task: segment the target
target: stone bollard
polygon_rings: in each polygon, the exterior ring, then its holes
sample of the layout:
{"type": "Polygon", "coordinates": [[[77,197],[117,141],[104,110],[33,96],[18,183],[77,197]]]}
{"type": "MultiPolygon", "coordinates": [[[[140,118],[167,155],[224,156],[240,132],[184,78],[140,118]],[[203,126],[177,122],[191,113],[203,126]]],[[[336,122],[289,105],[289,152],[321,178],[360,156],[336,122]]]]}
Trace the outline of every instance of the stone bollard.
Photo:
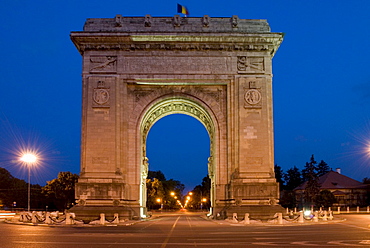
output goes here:
{"type": "Polygon", "coordinates": [[[72,213],[66,213],[66,223],[67,225],[71,225],[74,224],[74,220],[73,215],[72,213]]]}
{"type": "Polygon", "coordinates": [[[22,212],[20,213],[19,222],[24,222],[25,220],[24,221],[25,216],[24,218],[24,212],[22,212]]]}
{"type": "Polygon", "coordinates": [[[338,214],[340,214],[340,207],[338,207],[337,210],[338,214]]]}
{"type": "Polygon", "coordinates": [[[280,213],[275,214],[277,215],[277,224],[283,224],[283,215],[284,214],[280,213]]]}
{"type": "Polygon", "coordinates": [[[294,208],[294,213],[297,213],[297,208],[294,208]]]}
{"type": "Polygon", "coordinates": [[[119,214],[117,213],[114,214],[114,219],[113,223],[118,224],[119,224],[119,214]]]}
{"type": "Polygon", "coordinates": [[[318,211],[314,211],[313,214],[314,215],[313,218],[313,222],[318,222],[318,211]]]}
{"type": "Polygon", "coordinates": [[[370,207],[368,205],[367,207],[367,213],[369,213],[370,211],[370,207]]]}
{"type": "Polygon", "coordinates": [[[244,224],[250,224],[250,222],[249,213],[246,213],[244,219],[244,224]]]}
{"type": "Polygon", "coordinates": [[[106,214],[102,213],[100,215],[100,223],[101,225],[105,225],[105,215],[106,214]]]}
{"type": "Polygon", "coordinates": [[[350,209],[348,205],[347,207],[347,213],[351,212],[350,211],[350,209]]]}
{"type": "Polygon", "coordinates": [[[236,223],[238,223],[237,213],[233,213],[232,221],[236,223]]]}
{"type": "Polygon", "coordinates": [[[286,214],[289,214],[289,208],[286,208],[286,214]]]}
{"type": "Polygon", "coordinates": [[[357,213],[361,212],[360,211],[360,207],[358,205],[357,207],[357,213]]]}
{"type": "Polygon", "coordinates": [[[301,211],[299,212],[298,223],[304,223],[304,220],[303,211],[301,211]]]}
{"type": "Polygon", "coordinates": [[[325,209],[324,214],[322,220],[325,221],[327,221],[327,212],[325,209]]]}
{"type": "Polygon", "coordinates": [[[333,220],[334,216],[333,218],[333,212],[331,211],[329,211],[329,215],[328,219],[331,220],[333,220]]]}
{"type": "Polygon", "coordinates": [[[45,224],[52,224],[53,223],[50,215],[50,212],[46,212],[45,217],[45,224]]]}
{"type": "Polygon", "coordinates": [[[37,217],[36,216],[37,214],[34,210],[32,213],[32,217],[31,222],[33,223],[37,223],[37,217]]]}
{"type": "Polygon", "coordinates": [[[328,212],[331,212],[331,207],[328,207],[328,212]]]}

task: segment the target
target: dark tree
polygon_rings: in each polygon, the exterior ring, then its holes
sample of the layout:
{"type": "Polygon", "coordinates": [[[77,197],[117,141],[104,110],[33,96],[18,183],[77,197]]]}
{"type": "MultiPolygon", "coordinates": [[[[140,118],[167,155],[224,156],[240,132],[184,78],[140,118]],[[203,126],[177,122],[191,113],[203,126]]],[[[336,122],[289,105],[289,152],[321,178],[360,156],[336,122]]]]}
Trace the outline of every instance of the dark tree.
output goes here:
{"type": "Polygon", "coordinates": [[[287,171],[285,175],[284,173],[285,184],[286,182],[285,189],[288,190],[292,190],[302,184],[303,182],[302,176],[300,171],[295,165],[294,167],[288,170],[287,171]]]}
{"type": "Polygon", "coordinates": [[[317,166],[317,173],[318,177],[320,177],[331,171],[331,169],[328,165],[327,163],[322,160],[321,161],[317,166]]]}
{"type": "Polygon", "coordinates": [[[10,193],[14,193],[12,188],[13,186],[14,178],[10,173],[10,172],[3,168],[0,168],[0,199],[3,206],[10,206],[13,201],[11,197],[12,194],[10,193]]]}
{"type": "MultiPolygon", "coordinates": [[[[0,200],[4,208],[9,208],[13,207],[13,203],[15,202],[17,208],[26,208],[27,206],[28,184],[23,180],[13,177],[10,172],[3,168],[0,168],[0,200]]],[[[31,185],[31,197],[35,193],[35,189],[34,185],[31,185]]],[[[31,201],[31,207],[34,208],[33,202],[35,201],[31,201]]],[[[36,189],[37,191],[37,186],[36,189]]]]}
{"type": "Polygon", "coordinates": [[[314,158],[313,154],[310,159],[310,162],[306,162],[305,169],[304,167],[303,174],[304,178],[307,183],[305,189],[304,193],[305,203],[311,205],[315,203],[316,198],[320,192],[320,186],[318,182],[318,178],[317,169],[316,165],[317,163],[314,158]]]}
{"type": "Polygon", "coordinates": [[[42,189],[43,193],[48,199],[48,204],[55,207],[59,210],[63,211],[65,209],[70,207],[75,201],[75,184],[77,181],[79,176],[70,172],[58,172],[58,178],[48,181],[46,185],[42,189]]]}
{"type": "Polygon", "coordinates": [[[159,170],[157,171],[148,171],[147,182],[146,187],[147,185],[147,206],[150,208],[155,208],[161,206],[156,202],[157,198],[160,198],[161,202],[165,208],[178,208],[177,199],[181,199],[185,186],[180,181],[172,179],[167,180],[164,174],[159,170]],[[171,192],[174,192],[174,196],[171,195],[171,192]]]}
{"type": "Polygon", "coordinates": [[[192,189],[193,195],[192,203],[195,208],[204,208],[202,209],[209,208],[210,206],[210,197],[211,179],[207,176],[202,179],[202,183],[199,185],[195,186],[193,190],[192,189]]]}
{"type": "Polygon", "coordinates": [[[180,182],[180,181],[172,179],[170,179],[162,182],[164,191],[164,200],[169,208],[178,208],[177,200],[182,198],[183,192],[185,188],[185,185],[180,182]],[[171,195],[171,192],[174,192],[177,199],[171,195]]]}
{"type": "Polygon", "coordinates": [[[276,164],[275,164],[274,168],[275,176],[276,180],[279,184],[280,191],[284,189],[284,173],[281,167],[276,164]]]}
{"type": "Polygon", "coordinates": [[[285,190],[283,191],[282,191],[280,199],[280,205],[284,207],[285,208],[289,208],[291,209],[297,206],[296,196],[295,195],[294,191],[290,190],[285,190]]]}
{"type": "Polygon", "coordinates": [[[370,178],[366,177],[362,180],[363,185],[364,184],[370,184],[370,178]]]}
{"type": "Polygon", "coordinates": [[[335,197],[331,191],[327,190],[323,190],[317,195],[316,200],[316,204],[319,206],[326,207],[324,208],[332,207],[334,203],[338,202],[337,201],[335,197]]]}
{"type": "Polygon", "coordinates": [[[153,179],[155,178],[159,180],[160,181],[166,181],[165,175],[159,170],[157,171],[148,171],[148,175],[147,178],[149,179],[153,179]]]}
{"type": "Polygon", "coordinates": [[[150,209],[160,208],[162,206],[165,193],[163,187],[162,181],[161,181],[156,178],[152,179],[148,179],[146,180],[147,194],[147,207],[150,209]],[[158,203],[157,199],[161,200],[158,203]]]}

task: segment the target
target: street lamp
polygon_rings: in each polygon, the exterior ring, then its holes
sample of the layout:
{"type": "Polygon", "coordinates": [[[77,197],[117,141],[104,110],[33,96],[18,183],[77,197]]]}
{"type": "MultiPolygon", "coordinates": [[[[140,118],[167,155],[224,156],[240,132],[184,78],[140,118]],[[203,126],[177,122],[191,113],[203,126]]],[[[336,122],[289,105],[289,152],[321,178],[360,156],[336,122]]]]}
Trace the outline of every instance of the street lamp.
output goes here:
{"type": "Polygon", "coordinates": [[[161,205],[160,209],[163,210],[163,203],[161,198],[158,198],[156,199],[157,203],[161,204],[160,207],[161,205]]]}
{"type": "Polygon", "coordinates": [[[25,154],[24,153],[20,159],[20,160],[26,164],[28,168],[28,210],[27,210],[29,213],[30,209],[30,167],[37,161],[37,157],[34,154],[28,153],[25,154]]]}

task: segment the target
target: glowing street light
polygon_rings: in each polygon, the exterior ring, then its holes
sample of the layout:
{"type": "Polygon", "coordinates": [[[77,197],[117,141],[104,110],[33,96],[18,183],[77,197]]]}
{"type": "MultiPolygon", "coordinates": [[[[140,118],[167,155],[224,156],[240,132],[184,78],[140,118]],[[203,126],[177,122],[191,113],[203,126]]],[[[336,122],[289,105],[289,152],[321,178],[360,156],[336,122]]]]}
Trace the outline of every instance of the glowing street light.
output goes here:
{"type": "Polygon", "coordinates": [[[156,200],[158,204],[161,204],[161,208],[159,209],[163,209],[163,203],[161,198],[157,198],[156,200]]]}
{"type": "Polygon", "coordinates": [[[30,168],[35,162],[36,164],[37,159],[36,155],[29,153],[24,153],[20,159],[20,160],[26,164],[28,168],[28,213],[30,210],[30,168]]]}

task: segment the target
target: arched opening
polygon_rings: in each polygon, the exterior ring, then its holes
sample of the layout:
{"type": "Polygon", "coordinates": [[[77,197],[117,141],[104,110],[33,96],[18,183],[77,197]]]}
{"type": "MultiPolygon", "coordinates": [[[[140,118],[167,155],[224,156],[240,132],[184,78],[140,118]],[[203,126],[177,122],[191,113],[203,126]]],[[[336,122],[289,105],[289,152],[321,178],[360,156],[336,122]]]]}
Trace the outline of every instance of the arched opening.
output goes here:
{"type": "Polygon", "coordinates": [[[204,107],[192,100],[183,98],[175,97],[177,98],[170,98],[158,101],[149,108],[145,113],[142,119],[140,128],[141,138],[141,159],[142,163],[140,167],[141,182],[140,183],[140,198],[141,216],[146,216],[146,204],[147,200],[146,181],[148,175],[149,163],[147,148],[148,135],[150,130],[156,122],[164,117],[175,114],[183,114],[196,118],[205,128],[209,137],[209,155],[207,163],[207,169],[208,175],[211,180],[210,193],[210,208],[211,212],[214,204],[215,178],[215,168],[217,168],[215,159],[215,137],[216,135],[214,121],[208,111],[204,107]]]}
{"type": "Polygon", "coordinates": [[[182,189],[182,183],[185,187],[182,193],[193,193],[189,202],[188,207],[192,209],[199,209],[204,210],[210,208],[210,186],[208,178],[208,160],[210,156],[210,138],[207,131],[200,121],[188,115],[182,114],[172,114],[162,118],[153,125],[148,134],[146,151],[149,164],[149,172],[147,182],[147,209],[162,209],[181,208],[180,202],[184,207],[184,201],[185,195],[180,194],[182,189]],[[175,195],[176,190],[180,192],[175,195]],[[173,191],[174,195],[170,195],[173,191]]]}

